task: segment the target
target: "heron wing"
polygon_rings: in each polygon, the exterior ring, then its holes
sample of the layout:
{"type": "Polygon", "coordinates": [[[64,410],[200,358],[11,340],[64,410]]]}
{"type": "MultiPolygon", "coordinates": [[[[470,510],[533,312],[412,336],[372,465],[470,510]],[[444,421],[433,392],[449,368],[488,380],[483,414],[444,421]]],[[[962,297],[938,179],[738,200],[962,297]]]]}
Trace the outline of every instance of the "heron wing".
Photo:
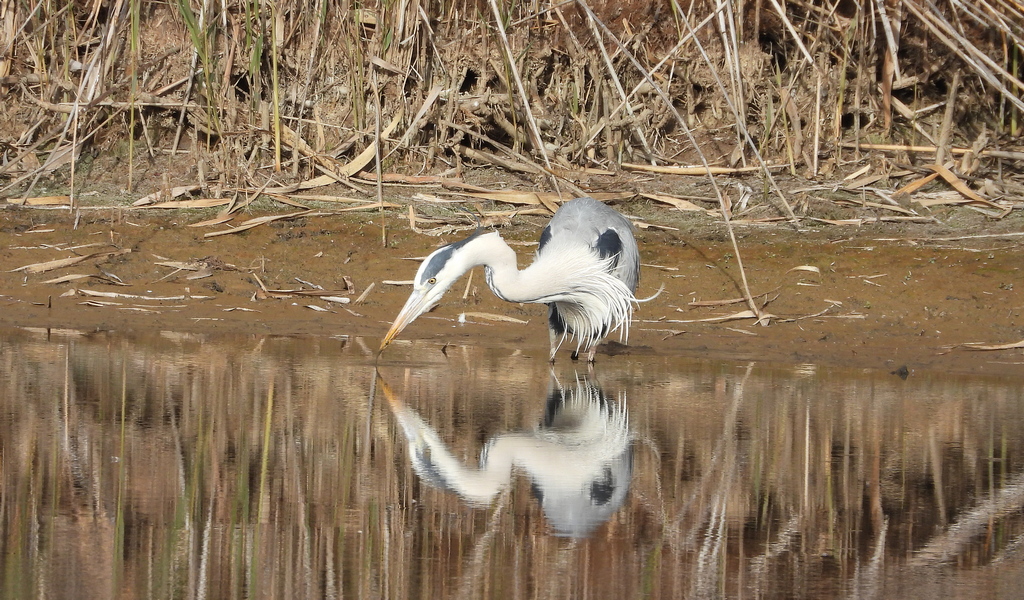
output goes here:
{"type": "Polygon", "coordinates": [[[557,237],[561,241],[571,240],[577,243],[586,245],[598,253],[601,258],[616,257],[610,270],[632,290],[637,288],[639,277],[639,254],[631,222],[615,210],[592,198],[578,198],[563,204],[541,234],[537,252],[542,253],[552,240],[557,237]]]}

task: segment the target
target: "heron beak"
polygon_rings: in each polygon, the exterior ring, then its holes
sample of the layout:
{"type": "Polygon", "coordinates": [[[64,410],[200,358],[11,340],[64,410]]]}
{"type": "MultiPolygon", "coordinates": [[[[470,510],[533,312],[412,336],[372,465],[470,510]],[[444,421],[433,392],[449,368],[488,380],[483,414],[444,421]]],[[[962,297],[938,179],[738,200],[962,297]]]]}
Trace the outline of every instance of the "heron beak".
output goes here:
{"type": "Polygon", "coordinates": [[[419,291],[414,291],[410,296],[393,323],[391,327],[383,339],[380,346],[379,352],[381,352],[387,347],[402,330],[422,314],[430,310],[437,303],[433,296],[419,291]]]}

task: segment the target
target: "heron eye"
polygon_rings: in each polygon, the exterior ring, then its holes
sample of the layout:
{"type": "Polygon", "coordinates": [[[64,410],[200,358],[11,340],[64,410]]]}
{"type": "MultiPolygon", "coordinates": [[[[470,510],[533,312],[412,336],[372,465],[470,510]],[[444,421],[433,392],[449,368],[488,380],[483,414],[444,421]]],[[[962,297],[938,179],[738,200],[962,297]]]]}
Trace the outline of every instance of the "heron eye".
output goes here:
{"type": "Polygon", "coordinates": [[[432,285],[436,283],[436,278],[431,277],[433,278],[428,279],[427,283],[432,285]]]}

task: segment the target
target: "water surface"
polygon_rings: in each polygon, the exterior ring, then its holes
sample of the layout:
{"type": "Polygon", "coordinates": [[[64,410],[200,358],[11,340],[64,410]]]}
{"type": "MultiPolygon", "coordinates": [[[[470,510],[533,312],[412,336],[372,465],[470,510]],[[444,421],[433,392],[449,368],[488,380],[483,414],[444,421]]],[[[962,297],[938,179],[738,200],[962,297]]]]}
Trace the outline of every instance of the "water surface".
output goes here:
{"type": "Polygon", "coordinates": [[[86,333],[70,331],[7,330],[0,333],[0,584],[3,597],[360,598],[841,598],[1017,598],[1024,587],[1024,388],[1020,379],[986,379],[918,372],[905,379],[887,372],[691,361],[643,356],[604,357],[594,369],[508,350],[396,343],[375,371],[372,339],[86,333]]]}

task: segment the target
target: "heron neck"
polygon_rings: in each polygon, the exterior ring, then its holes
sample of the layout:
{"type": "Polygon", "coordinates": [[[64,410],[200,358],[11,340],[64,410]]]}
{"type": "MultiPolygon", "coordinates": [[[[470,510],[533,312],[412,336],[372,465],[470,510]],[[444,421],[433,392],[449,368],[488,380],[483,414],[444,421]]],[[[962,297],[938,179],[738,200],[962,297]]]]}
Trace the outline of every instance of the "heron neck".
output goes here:
{"type": "Polygon", "coordinates": [[[492,234],[481,240],[482,245],[477,256],[477,263],[486,267],[486,276],[488,285],[497,296],[509,302],[548,302],[547,298],[564,292],[564,282],[557,277],[548,277],[541,269],[537,269],[537,262],[522,270],[518,270],[516,253],[498,234],[492,234]]]}

